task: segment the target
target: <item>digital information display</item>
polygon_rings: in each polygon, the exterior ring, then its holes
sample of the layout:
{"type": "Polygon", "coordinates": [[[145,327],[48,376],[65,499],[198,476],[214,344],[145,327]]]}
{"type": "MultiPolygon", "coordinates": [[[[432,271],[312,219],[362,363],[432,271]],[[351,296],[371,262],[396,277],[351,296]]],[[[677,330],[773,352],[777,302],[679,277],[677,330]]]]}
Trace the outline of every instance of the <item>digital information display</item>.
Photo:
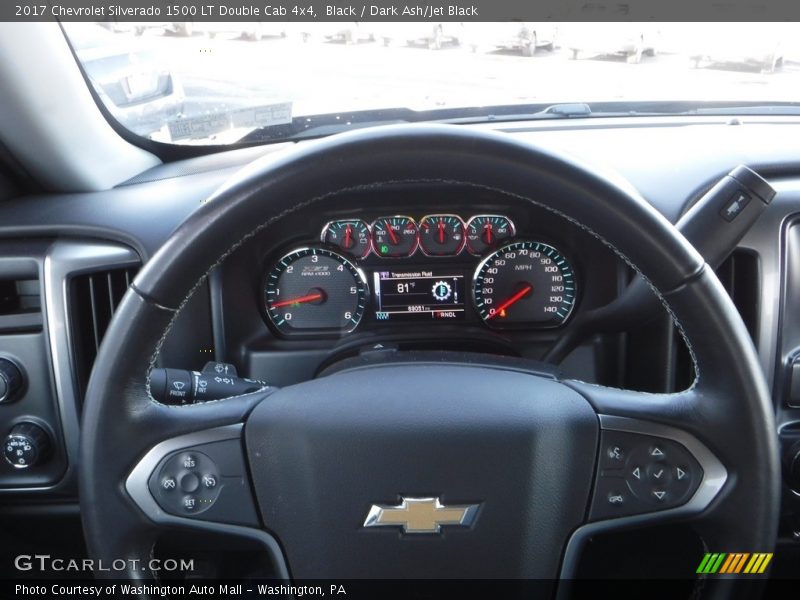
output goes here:
{"type": "Polygon", "coordinates": [[[464,318],[465,300],[464,273],[435,270],[418,269],[375,271],[373,275],[373,287],[376,306],[376,319],[381,322],[436,320],[460,320],[464,318]]]}

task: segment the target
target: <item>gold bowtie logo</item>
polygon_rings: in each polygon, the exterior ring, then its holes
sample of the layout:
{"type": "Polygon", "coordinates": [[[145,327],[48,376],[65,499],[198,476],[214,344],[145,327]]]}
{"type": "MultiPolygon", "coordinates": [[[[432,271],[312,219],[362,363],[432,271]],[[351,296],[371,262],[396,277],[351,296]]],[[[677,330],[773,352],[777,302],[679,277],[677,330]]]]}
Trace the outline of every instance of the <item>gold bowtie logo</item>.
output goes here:
{"type": "Polygon", "coordinates": [[[372,505],[364,523],[363,527],[396,526],[402,527],[404,533],[439,533],[442,526],[455,526],[470,527],[474,521],[479,508],[479,504],[446,506],[441,504],[439,498],[401,498],[401,503],[395,506],[379,505],[372,505]]]}

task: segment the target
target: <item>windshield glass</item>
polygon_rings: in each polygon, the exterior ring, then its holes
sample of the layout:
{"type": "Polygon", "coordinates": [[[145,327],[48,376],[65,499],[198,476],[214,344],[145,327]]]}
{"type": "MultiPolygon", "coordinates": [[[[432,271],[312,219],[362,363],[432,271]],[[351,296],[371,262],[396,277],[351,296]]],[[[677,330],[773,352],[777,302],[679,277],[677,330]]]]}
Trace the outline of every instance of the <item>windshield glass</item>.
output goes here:
{"type": "Polygon", "coordinates": [[[764,115],[800,111],[800,66],[800,25],[791,23],[225,23],[64,23],[64,28],[91,85],[112,116],[136,134],[160,141],[185,144],[226,144],[312,137],[357,127],[396,122],[431,120],[464,122],[491,119],[554,118],[691,113],[764,115]]]}

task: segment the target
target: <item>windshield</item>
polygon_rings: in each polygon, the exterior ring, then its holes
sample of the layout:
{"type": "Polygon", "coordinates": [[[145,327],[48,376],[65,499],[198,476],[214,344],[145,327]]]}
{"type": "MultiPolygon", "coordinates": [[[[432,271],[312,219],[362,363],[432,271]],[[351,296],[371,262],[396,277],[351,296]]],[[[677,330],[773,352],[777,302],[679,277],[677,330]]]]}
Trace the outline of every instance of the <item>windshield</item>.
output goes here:
{"type": "Polygon", "coordinates": [[[229,144],[319,136],[351,128],[397,122],[429,120],[465,122],[492,119],[551,118],[668,114],[770,114],[800,111],[800,55],[800,25],[793,23],[332,23],[64,23],[64,28],[90,83],[112,117],[138,135],[164,142],[184,144],[229,144]]]}

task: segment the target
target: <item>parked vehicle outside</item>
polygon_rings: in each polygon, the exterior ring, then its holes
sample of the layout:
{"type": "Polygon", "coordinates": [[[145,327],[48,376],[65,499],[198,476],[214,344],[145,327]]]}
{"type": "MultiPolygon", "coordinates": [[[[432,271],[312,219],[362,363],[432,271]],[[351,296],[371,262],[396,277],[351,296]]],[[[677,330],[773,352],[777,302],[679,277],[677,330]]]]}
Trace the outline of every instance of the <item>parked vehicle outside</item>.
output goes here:
{"type": "Polygon", "coordinates": [[[571,59],[604,56],[619,56],[624,58],[629,64],[639,64],[644,56],[655,57],[659,45],[660,31],[656,25],[647,23],[603,23],[601,27],[596,24],[572,24],[563,45],[568,51],[571,59]]]}
{"type": "Polygon", "coordinates": [[[184,100],[183,87],[158,54],[141,46],[131,37],[111,33],[105,28],[89,23],[74,23],[66,25],[73,45],[94,90],[114,117],[137,134],[146,136],[161,129],[165,123],[177,118],[183,112],[184,100]]]}
{"type": "Polygon", "coordinates": [[[698,37],[697,47],[690,57],[693,67],[728,66],[754,68],[766,73],[771,73],[782,67],[785,59],[785,42],[779,30],[777,37],[775,27],[768,28],[756,23],[731,25],[737,30],[732,34],[722,35],[714,35],[713,30],[703,31],[698,37]]]}
{"type": "Polygon", "coordinates": [[[558,26],[551,23],[530,23],[513,21],[515,22],[481,23],[469,23],[464,25],[466,32],[466,43],[474,52],[483,51],[506,50],[516,52],[529,57],[534,56],[538,50],[553,51],[557,45],[558,31],[558,26]]]}

